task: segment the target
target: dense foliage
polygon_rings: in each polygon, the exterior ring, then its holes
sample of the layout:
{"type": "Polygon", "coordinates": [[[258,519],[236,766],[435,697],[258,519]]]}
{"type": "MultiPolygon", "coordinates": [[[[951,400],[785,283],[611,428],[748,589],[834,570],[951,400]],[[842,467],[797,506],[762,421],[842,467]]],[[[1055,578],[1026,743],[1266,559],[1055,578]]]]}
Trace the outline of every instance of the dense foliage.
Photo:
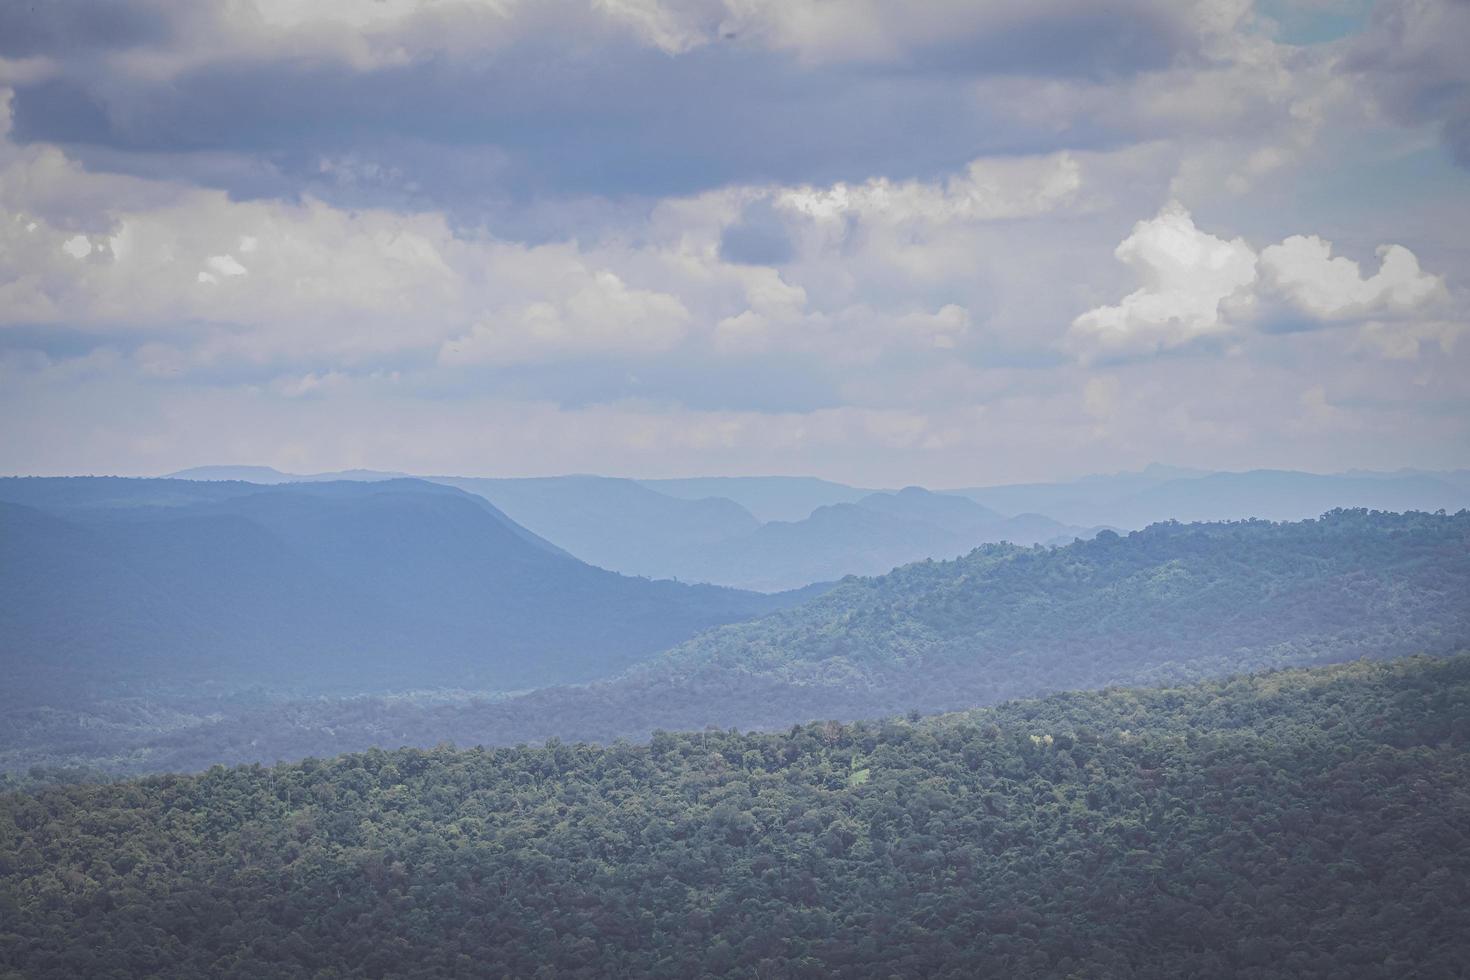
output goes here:
{"type": "Polygon", "coordinates": [[[953,562],[917,562],[876,578],[850,581],[795,609],[701,634],[643,672],[739,684],[758,677],[804,688],[846,713],[875,714],[915,706],[940,709],[1053,691],[1125,683],[1174,682],[1295,664],[1451,650],[1470,642],[1470,510],[1453,515],[1338,510],[1312,521],[1285,524],[1257,521],[1183,525],[1169,521],[1123,537],[1109,531],[1061,549],[984,546],[953,562]]]}
{"type": "Polygon", "coordinates": [[[381,751],[266,769],[254,766],[117,784],[62,787],[0,797],[0,977],[760,976],[1359,977],[1460,976],[1470,965],[1470,656],[1285,671],[1183,688],[1071,694],[919,722],[804,725],[784,734],[658,734],[649,745],[381,751]]]}

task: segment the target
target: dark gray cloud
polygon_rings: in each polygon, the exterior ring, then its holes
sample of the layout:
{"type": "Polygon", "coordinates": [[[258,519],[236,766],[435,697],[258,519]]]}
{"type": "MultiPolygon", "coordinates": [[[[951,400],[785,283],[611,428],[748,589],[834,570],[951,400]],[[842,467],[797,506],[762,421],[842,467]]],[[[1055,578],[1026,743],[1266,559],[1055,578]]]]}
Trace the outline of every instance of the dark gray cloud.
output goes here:
{"type": "MultiPolygon", "coordinates": [[[[59,76],[16,87],[14,138],[65,145],[91,163],[146,174],[177,173],[176,157],[214,163],[186,166],[197,179],[245,197],[311,192],[340,203],[420,203],[456,211],[485,212],[510,201],[567,196],[664,196],[735,183],[855,180],[872,176],[927,177],[953,170],[977,155],[1113,145],[1129,136],[1088,121],[1027,125],[978,103],[964,79],[1007,74],[1104,79],[1155,69],[1191,55],[1192,38],[1180,19],[1142,2],[1043,15],[912,49],[885,63],[808,64],[797,55],[739,40],[715,42],[675,56],[607,30],[568,44],[567,38],[535,33],[490,54],[451,57],[423,51],[409,63],[360,71],[331,57],[236,57],[165,77],[127,73],[113,62],[77,56],[59,76]],[[219,163],[230,157],[249,157],[251,166],[219,163]]],[[[130,44],[168,31],[152,7],[119,2],[116,29],[89,28],[97,43],[130,44]]],[[[38,23],[17,33],[16,50],[61,43],[57,30],[38,23]]]]}
{"type": "Polygon", "coordinates": [[[168,41],[173,35],[174,21],[160,4],[130,0],[0,0],[0,56],[17,57],[52,55],[73,56],[92,53],[100,49],[120,49],[168,41]]]}
{"type": "Polygon", "coordinates": [[[1128,77],[1140,72],[1165,68],[1179,59],[1195,56],[1198,37],[1179,11],[1143,3],[1101,3],[1060,10],[1038,10],[1038,15],[969,36],[959,36],[914,48],[901,63],[911,71],[948,76],[1013,75],[1087,79],[1097,81],[1128,77]]]}
{"type": "Polygon", "coordinates": [[[91,145],[142,154],[235,152],[259,155],[295,180],[318,180],[321,160],[349,154],[426,187],[449,185],[464,194],[507,192],[529,196],[565,193],[648,194],[684,193],[735,182],[857,180],[875,174],[924,177],[954,169],[981,152],[1031,152],[1068,144],[1101,144],[1108,136],[1079,127],[1062,132],[1003,124],[945,76],[849,70],[808,71],[786,55],[710,46],[677,58],[628,43],[592,61],[574,60],[541,45],[525,45],[491,62],[465,65],[436,60],[362,73],[329,63],[242,64],[201,68],[164,84],[134,79],[64,77],[18,88],[14,109],[17,140],[91,145]],[[495,166],[455,170],[490,157],[495,166]],[[416,160],[414,149],[427,146],[434,151],[416,160]]]}
{"type": "Polygon", "coordinates": [[[1343,64],[1344,70],[1360,77],[1374,97],[1401,122],[1412,124],[1438,124],[1447,149],[1459,165],[1470,168],[1470,58],[1466,52],[1470,39],[1470,0],[1385,0],[1374,10],[1369,31],[1354,41],[1343,64]]]}

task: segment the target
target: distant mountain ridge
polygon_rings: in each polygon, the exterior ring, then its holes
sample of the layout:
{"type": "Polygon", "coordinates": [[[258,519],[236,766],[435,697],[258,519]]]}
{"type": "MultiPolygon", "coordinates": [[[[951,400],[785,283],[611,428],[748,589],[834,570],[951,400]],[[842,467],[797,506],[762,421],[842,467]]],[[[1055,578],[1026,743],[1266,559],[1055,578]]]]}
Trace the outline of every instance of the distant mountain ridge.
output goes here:
{"type": "Polygon", "coordinates": [[[797,599],[626,577],[585,564],[516,524],[480,497],[424,481],[330,482],[280,485],[107,478],[0,478],[0,665],[13,680],[8,697],[44,698],[57,691],[190,689],[196,681],[223,691],[253,684],[275,689],[344,692],[412,687],[526,688],[605,677],[709,626],[758,615],[797,599]]]}
{"type": "MultiPolygon", "coordinates": [[[[878,575],[914,560],[954,558],[984,543],[1061,545],[1091,537],[1099,528],[1136,529],[1161,520],[1204,521],[1255,518],[1292,521],[1310,518],[1342,506],[1391,511],[1457,509],[1470,505],[1470,476],[1460,471],[1438,474],[1412,471],[1326,475],[1270,470],[1224,473],[1154,465],[1138,472],[1091,476],[1064,482],[933,491],[914,486],[895,491],[873,491],[808,477],[723,477],[641,480],[583,475],[527,478],[423,477],[482,496],[522,525],[586,562],[620,573],[778,592],[850,575],[878,575]]],[[[303,477],[260,467],[206,467],[184,472],[202,479],[247,479],[267,483],[340,478],[390,480],[395,474],[363,470],[303,477]]]]}
{"type": "Polygon", "coordinates": [[[1212,521],[1254,518],[1281,521],[1302,520],[1335,508],[1362,508],[1398,512],[1412,510],[1452,512],[1470,506],[1470,481],[1463,481],[1456,473],[1338,474],[1325,475],[1279,470],[1207,473],[1175,471],[1160,467],[1134,474],[1091,477],[1063,483],[984,487],[945,491],[1010,514],[1022,509],[1037,511],[1068,523],[1136,529],[1161,520],[1212,521]]]}
{"type": "MultiPolygon", "coordinates": [[[[484,497],[518,523],[586,562],[622,573],[778,593],[850,575],[876,575],[913,560],[955,557],[985,542],[1062,543],[1093,534],[1096,529],[1063,524],[1035,513],[1008,518],[963,498],[910,487],[897,492],[871,491],[811,478],[787,477],[711,478],[684,480],[635,480],[585,475],[517,478],[421,477],[484,497]],[[764,514],[798,514],[790,519],[760,519],[734,496],[764,514]],[[732,496],[700,494],[724,490],[732,496]]],[[[174,475],[203,480],[250,480],[264,484],[343,478],[380,481],[394,478],[394,474],[361,470],[347,474],[294,475],[265,467],[199,467],[174,475]]]]}
{"type": "Polygon", "coordinates": [[[269,485],[300,482],[363,481],[368,482],[412,477],[406,473],[358,469],[307,474],[287,473],[268,466],[244,465],[226,465],[222,466],[200,466],[165,474],[162,478],[204,482],[235,481],[269,485]]]}
{"type": "Polygon", "coordinates": [[[716,496],[731,499],[742,505],[762,522],[782,521],[795,522],[810,516],[819,507],[856,502],[866,496],[881,491],[856,487],[812,477],[790,476],[767,476],[763,477],[714,477],[671,479],[645,479],[637,482],[648,488],[667,495],[687,499],[716,496]]]}
{"type": "Polygon", "coordinates": [[[1097,529],[1066,526],[1036,514],[1007,518],[964,498],[936,494],[916,486],[894,493],[879,492],[864,496],[856,502],[821,506],[800,522],[771,521],[745,536],[715,542],[687,552],[681,562],[673,566],[679,578],[694,581],[714,581],[738,587],[770,591],[788,590],[808,581],[836,580],[848,575],[877,575],[916,560],[955,558],[982,544],[1005,541],[1024,545],[1062,543],[1093,536],[1097,529]]]}

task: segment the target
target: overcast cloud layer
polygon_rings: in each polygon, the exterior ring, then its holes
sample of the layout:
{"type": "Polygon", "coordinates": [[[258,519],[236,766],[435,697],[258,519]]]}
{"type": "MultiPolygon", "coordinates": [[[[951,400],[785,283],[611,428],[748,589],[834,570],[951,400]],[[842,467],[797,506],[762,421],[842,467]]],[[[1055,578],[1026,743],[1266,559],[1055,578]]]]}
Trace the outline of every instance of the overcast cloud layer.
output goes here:
{"type": "Polygon", "coordinates": [[[803,472],[869,485],[995,483],[1167,463],[1234,469],[1470,466],[1470,7],[1466,0],[1013,0],[900,3],[874,0],[95,0],[49,4],[0,0],[0,465],[5,471],[155,473],[209,462],[505,475],[583,471],[645,475],[803,472]]]}

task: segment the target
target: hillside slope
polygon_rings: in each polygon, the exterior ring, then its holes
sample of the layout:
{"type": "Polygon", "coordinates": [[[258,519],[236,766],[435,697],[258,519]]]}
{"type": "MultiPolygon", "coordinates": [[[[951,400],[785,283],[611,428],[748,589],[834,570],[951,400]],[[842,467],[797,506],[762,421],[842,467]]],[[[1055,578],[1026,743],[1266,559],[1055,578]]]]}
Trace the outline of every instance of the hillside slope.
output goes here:
{"type": "Polygon", "coordinates": [[[1230,672],[1353,658],[1453,650],[1470,642],[1470,512],[1445,515],[1334,511],[1318,520],[1292,523],[1159,524],[1123,537],[1110,532],[1057,550],[987,545],[956,561],[915,563],[878,578],[850,581],[800,608],[700,635],[639,672],[639,682],[697,690],[722,683],[756,689],[749,706],[773,705],[772,685],[823,715],[858,717],[907,709],[937,710],[1067,689],[1194,679],[1230,672]]]}
{"type": "Polygon", "coordinates": [[[801,606],[756,620],[713,629],[612,679],[575,687],[553,687],[506,699],[403,697],[300,702],[264,700],[162,702],[115,700],[69,715],[16,713],[0,720],[0,769],[86,765],[121,773],[202,768],[217,762],[273,761],[358,750],[375,745],[432,745],[447,737],[465,744],[512,744],[555,737],[599,741],[647,737],[653,729],[779,728],[817,718],[858,718],[969,707],[1060,690],[1142,683],[1173,683],[1251,669],[1470,648],[1470,515],[1334,513],[1310,522],[1166,525],[1053,550],[990,546],[957,561],[917,563],[876,579],[852,579],[801,606]]]}
{"type": "Polygon", "coordinates": [[[660,734],[648,745],[375,752],[270,769],[255,767],[0,796],[0,972],[37,978],[85,976],[720,976],[1241,978],[1462,976],[1470,969],[1470,657],[1286,671],[1183,688],[1070,694],[920,722],[814,724],[779,734],[660,734]]]}
{"type": "MultiPolygon", "coordinates": [[[[650,490],[631,480],[589,476],[566,476],[545,478],[489,479],[432,476],[430,480],[482,496],[523,526],[548,539],[590,564],[627,574],[666,578],[679,575],[680,558],[689,551],[756,531],[760,522],[741,506],[724,498],[681,499],[650,490]]],[[[725,582],[718,577],[687,580],[725,582]]],[[[805,579],[790,586],[799,587],[817,579],[805,579]]]]}
{"type": "Polygon", "coordinates": [[[6,699],[66,698],[75,693],[157,693],[198,687],[221,693],[251,684],[279,690],[350,692],[402,687],[524,688],[608,676],[706,627],[768,612],[792,599],[624,577],[584,564],[520,527],[478,497],[440,486],[407,480],[257,486],[252,484],[80,479],[1,481],[0,532],[0,665],[12,679],[6,699]]]}

